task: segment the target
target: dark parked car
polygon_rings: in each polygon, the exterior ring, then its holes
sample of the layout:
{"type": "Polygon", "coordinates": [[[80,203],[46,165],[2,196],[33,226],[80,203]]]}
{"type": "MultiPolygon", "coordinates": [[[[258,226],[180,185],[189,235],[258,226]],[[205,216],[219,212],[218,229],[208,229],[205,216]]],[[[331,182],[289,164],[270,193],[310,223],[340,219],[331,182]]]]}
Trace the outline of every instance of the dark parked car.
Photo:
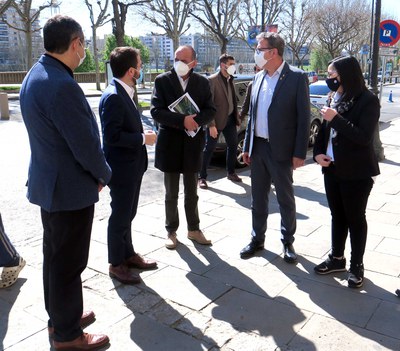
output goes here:
{"type": "MultiPolygon", "coordinates": [[[[249,82],[253,79],[253,76],[245,75],[239,75],[235,77],[234,83],[235,85],[235,90],[239,111],[240,111],[242,104],[243,104],[249,82]]],[[[314,104],[310,103],[311,115],[310,127],[309,146],[313,146],[315,142],[316,137],[320,129],[322,122],[322,117],[320,113],[318,108],[314,104]]],[[[239,168],[247,166],[243,161],[242,155],[243,151],[245,132],[247,125],[248,117],[246,116],[242,122],[241,126],[238,127],[238,137],[237,158],[236,167],[239,168]]],[[[214,152],[216,154],[226,154],[226,143],[222,133],[218,136],[218,140],[216,148],[214,152]]]]}

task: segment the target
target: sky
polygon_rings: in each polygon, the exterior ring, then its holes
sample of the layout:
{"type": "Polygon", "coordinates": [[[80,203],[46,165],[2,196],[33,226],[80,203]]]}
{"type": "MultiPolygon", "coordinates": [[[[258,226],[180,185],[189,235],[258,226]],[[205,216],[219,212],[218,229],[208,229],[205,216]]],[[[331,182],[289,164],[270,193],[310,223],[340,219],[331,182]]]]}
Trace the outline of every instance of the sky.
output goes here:
{"type": "MultiPolygon", "coordinates": [[[[77,20],[81,25],[87,38],[91,37],[91,31],[89,15],[89,11],[84,3],[84,0],[60,0],[60,13],[70,16],[77,20]]],[[[162,33],[162,29],[150,24],[140,19],[138,15],[129,15],[125,28],[126,34],[135,37],[153,32],[162,33]]],[[[382,12],[391,15],[399,21],[400,21],[400,0],[382,0],[382,12]]],[[[108,23],[104,26],[99,28],[97,32],[99,37],[102,38],[106,34],[111,33],[111,23],[108,23]]],[[[41,21],[44,23],[51,15],[50,10],[46,10],[41,17],[41,21]]],[[[44,0],[34,0],[32,4],[37,6],[43,4],[44,0]]],[[[197,31],[201,31],[200,27],[196,27],[197,31]]],[[[96,9],[97,5],[95,3],[94,8],[96,9]]]]}

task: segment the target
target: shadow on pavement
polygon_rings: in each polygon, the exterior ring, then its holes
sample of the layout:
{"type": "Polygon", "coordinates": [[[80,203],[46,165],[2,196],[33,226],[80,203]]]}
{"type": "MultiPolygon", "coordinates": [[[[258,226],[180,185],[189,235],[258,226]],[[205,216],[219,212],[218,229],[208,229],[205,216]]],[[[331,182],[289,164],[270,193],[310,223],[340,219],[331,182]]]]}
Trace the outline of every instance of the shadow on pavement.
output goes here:
{"type": "Polygon", "coordinates": [[[22,287],[27,280],[24,278],[18,278],[14,285],[8,288],[0,289],[0,296],[0,350],[4,350],[4,345],[3,343],[8,329],[8,325],[9,315],[18,296],[22,287]]]}
{"type": "MultiPolygon", "coordinates": [[[[231,349],[269,349],[265,343],[269,343],[269,347],[276,345],[283,348],[295,337],[300,340],[305,349],[311,351],[316,350],[314,343],[298,335],[297,331],[304,325],[307,319],[303,312],[287,299],[281,299],[277,301],[269,296],[259,285],[236,267],[223,260],[210,248],[204,249],[195,244],[196,247],[206,260],[216,265],[207,272],[205,276],[212,276],[214,281],[217,275],[221,282],[231,287],[231,289],[204,308],[204,313],[210,313],[214,319],[228,323],[237,331],[254,336],[252,345],[244,343],[231,349]],[[217,273],[212,272],[217,269],[217,273]],[[263,337],[260,341],[259,336],[263,337]]],[[[192,268],[204,264],[192,252],[189,248],[180,244],[176,250],[183,260],[192,268]]],[[[207,290],[204,285],[197,284],[198,280],[192,279],[189,273],[187,277],[201,293],[207,294],[207,290]]],[[[227,348],[233,347],[228,343],[227,348]]]]}

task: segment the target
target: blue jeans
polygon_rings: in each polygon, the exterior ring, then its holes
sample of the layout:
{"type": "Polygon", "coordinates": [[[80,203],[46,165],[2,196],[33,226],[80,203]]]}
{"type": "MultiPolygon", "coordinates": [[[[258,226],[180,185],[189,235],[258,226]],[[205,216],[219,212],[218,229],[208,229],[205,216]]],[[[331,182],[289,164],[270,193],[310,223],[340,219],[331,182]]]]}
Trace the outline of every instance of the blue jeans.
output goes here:
{"type": "MultiPolygon", "coordinates": [[[[226,168],[228,174],[235,174],[236,155],[237,151],[238,139],[236,125],[236,121],[233,115],[228,117],[227,124],[223,130],[218,130],[218,135],[222,132],[225,138],[227,146],[226,157],[226,168]]],[[[207,179],[207,169],[209,165],[215,148],[217,143],[218,137],[213,139],[210,135],[209,130],[207,127],[206,136],[206,143],[205,147],[203,151],[203,157],[202,168],[200,172],[200,178],[207,179]]]]}
{"type": "Polygon", "coordinates": [[[0,216],[0,267],[10,266],[14,266],[15,260],[18,256],[18,254],[16,250],[10,241],[8,237],[5,232],[1,216],[1,213],[0,216]]]}

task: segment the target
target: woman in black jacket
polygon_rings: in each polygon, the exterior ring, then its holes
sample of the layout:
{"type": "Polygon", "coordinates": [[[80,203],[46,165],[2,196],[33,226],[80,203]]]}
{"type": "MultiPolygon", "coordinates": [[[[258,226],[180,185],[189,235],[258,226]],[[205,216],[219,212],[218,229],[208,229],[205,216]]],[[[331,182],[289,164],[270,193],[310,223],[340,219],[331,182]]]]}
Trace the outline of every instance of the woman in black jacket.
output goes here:
{"type": "Polygon", "coordinates": [[[322,166],[326,194],[332,218],[331,239],[331,252],[326,260],[314,268],[316,273],[323,274],[346,270],[346,260],[344,256],[345,244],[349,231],[351,246],[351,257],[348,281],[348,286],[352,288],[360,288],[363,284],[364,273],[363,258],[365,250],[367,235],[367,224],[365,214],[368,198],[374,182],[373,178],[379,174],[378,162],[373,149],[373,137],[380,115],[380,106],[378,98],[367,89],[359,63],[354,57],[343,57],[332,60],[328,68],[328,74],[327,85],[332,91],[329,103],[321,109],[324,121],[314,147],[314,160],[322,166]]]}

